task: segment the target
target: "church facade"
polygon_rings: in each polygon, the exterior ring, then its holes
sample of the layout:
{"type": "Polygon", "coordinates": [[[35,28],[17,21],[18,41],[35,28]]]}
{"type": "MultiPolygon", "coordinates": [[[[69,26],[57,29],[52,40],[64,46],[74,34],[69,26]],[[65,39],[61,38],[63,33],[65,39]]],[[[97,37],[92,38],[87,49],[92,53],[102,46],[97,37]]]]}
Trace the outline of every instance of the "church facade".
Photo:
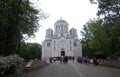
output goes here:
{"type": "Polygon", "coordinates": [[[80,56],[81,58],[82,54],[82,46],[80,40],[78,39],[77,30],[74,28],[73,28],[69,30],[67,29],[69,29],[69,25],[65,20],[61,19],[57,21],[56,22],[54,25],[54,31],[51,29],[50,28],[46,30],[46,34],[45,39],[42,43],[42,58],[56,57],[65,56],[76,56],[74,57],[80,56]]]}

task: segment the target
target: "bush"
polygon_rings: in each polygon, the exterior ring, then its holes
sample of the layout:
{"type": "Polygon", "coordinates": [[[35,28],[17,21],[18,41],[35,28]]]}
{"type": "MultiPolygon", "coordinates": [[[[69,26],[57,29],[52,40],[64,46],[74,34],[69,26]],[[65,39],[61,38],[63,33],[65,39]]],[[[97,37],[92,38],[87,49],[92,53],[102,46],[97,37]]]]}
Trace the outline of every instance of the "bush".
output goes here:
{"type": "Polygon", "coordinates": [[[17,68],[18,68],[21,63],[23,63],[23,60],[25,59],[23,59],[16,54],[14,55],[12,55],[4,57],[0,57],[0,75],[3,75],[7,72],[15,72],[17,68]]]}

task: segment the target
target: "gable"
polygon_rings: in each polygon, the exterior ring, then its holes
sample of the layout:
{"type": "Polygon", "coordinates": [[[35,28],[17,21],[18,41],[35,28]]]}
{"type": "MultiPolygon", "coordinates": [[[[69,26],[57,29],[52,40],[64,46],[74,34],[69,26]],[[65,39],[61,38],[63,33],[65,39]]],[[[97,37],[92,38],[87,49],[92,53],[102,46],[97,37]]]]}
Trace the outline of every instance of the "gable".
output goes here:
{"type": "Polygon", "coordinates": [[[63,36],[58,39],[60,40],[65,40],[67,39],[63,36]]]}

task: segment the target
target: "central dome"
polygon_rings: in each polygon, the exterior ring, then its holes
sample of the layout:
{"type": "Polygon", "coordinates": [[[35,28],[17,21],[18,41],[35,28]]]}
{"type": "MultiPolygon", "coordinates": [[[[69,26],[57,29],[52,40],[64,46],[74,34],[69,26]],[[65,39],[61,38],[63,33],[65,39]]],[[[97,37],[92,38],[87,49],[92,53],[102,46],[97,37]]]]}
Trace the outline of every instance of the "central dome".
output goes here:
{"type": "Polygon", "coordinates": [[[55,25],[68,25],[68,24],[65,20],[59,19],[61,20],[56,21],[55,25]]]}
{"type": "Polygon", "coordinates": [[[68,27],[69,25],[65,20],[61,19],[59,20],[57,20],[54,25],[55,27],[55,33],[61,33],[59,34],[63,33],[67,33],[68,31],[68,27]]]}

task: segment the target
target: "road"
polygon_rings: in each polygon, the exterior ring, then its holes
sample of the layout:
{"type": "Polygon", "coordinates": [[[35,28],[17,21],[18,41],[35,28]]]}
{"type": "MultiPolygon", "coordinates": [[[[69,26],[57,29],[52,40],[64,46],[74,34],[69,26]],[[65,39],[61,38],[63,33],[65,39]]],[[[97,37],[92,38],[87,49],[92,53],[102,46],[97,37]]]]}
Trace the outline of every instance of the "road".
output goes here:
{"type": "Polygon", "coordinates": [[[72,62],[67,63],[69,64],[65,64],[55,63],[51,64],[41,69],[35,73],[28,77],[120,77],[120,69],[113,68],[100,66],[95,66],[91,65],[81,64],[74,62],[74,63],[72,62]]]}

